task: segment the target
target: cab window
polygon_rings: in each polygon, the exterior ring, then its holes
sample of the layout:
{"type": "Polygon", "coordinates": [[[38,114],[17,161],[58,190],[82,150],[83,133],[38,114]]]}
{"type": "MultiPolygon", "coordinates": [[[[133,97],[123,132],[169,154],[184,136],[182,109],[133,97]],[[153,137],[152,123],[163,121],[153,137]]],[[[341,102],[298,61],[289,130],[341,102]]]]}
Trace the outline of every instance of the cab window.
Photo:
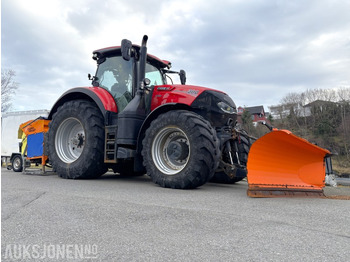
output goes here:
{"type": "Polygon", "coordinates": [[[133,60],[125,61],[121,56],[116,56],[114,57],[107,57],[105,61],[99,65],[97,71],[96,75],[99,86],[109,91],[112,95],[117,103],[118,112],[124,111],[123,110],[132,99],[133,90],[132,89],[132,83],[133,69],[132,71],[133,60]]]}
{"type": "Polygon", "coordinates": [[[145,77],[149,79],[151,82],[150,86],[151,85],[161,85],[165,84],[164,81],[163,75],[161,73],[158,68],[155,67],[150,64],[147,63],[146,66],[146,72],[145,77]]]}

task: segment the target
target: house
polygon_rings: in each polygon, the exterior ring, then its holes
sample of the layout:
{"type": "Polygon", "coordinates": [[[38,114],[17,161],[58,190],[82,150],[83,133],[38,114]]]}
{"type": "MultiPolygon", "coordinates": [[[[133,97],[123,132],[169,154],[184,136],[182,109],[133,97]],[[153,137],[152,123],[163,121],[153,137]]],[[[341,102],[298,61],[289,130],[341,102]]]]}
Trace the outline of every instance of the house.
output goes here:
{"type": "Polygon", "coordinates": [[[319,100],[317,100],[303,106],[299,103],[291,103],[272,106],[269,107],[270,112],[274,120],[275,119],[284,119],[289,116],[293,112],[298,117],[307,117],[311,115],[311,109],[314,108],[319,108],[322,113],[323,108],[324,109],[335,103],[334,102],[319,100]]]}
{"type": "Polygon", "coordinates": [[[306,117],[307,116],[310,116],[312,111],[312,108],[317,108],[322,112],[323,110],[327,110],[327,107],[333,106],[338,104],[337,103],[329,101],[320,100],[316,100],[304,106],[305,110],[307,113],[306,117]]]}
{"type": "Polygon", "coordinates": [[[284,104],[272,106],[269,107],[270,112],[274,120],[275,119],[284,119],[288,117],[289,115],[294,114],[298,117],[305,117],[310,115],[310,111],[309,108],[307,108],[301,105],[301,103],[286,103],[288,104],[284,104]]]}
{"type": "Polygon", "coordinates": [[[282,119],[287,117],[290,113],[290,107],[285,105],[274,105],[269,107],[270,113],[273,119],[282,119]]]}
{"type": "Polygon", "coordinates": [[[263,106],[261,105],[262,106],[244,107],[238,107],[238,113],[237,111],[238,117],[238,122],[242,123],[242,116],[244,112],[244,111],[248,111],[251,115],[253,123],[257,123],[259,122],[266,121],[267,120],[265,111],[263,106]]]}

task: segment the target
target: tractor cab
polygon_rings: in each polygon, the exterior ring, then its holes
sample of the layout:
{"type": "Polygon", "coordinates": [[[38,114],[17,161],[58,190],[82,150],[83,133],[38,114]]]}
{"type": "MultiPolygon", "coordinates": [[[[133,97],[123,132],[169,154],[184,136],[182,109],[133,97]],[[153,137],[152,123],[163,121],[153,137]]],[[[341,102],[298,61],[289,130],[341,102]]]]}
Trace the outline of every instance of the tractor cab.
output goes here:
{"type": "MultiPolygon", "coordinates": [[[[131,46],[137,54],[128,60],[122,57],[121,47],[112,47],[94,51],[93,54],[93,59],[97,61],[97,70],[95,76],[91,79],[93,86],[98,86],[108,91],[113,96],[118,108],[118,112],[122,112],[131,101],[135,97],[139,82],[140,68],[140,61],[139,57],[140,47],[136,45],[131,46]]],[[[167,83],[164,68],[170,68],[170,62],[162,60],[154,56],[148,55],[145,67],[145,75],[142,79],[147,79],[147,85],[152,86],[163,85],[167,83]]]]}

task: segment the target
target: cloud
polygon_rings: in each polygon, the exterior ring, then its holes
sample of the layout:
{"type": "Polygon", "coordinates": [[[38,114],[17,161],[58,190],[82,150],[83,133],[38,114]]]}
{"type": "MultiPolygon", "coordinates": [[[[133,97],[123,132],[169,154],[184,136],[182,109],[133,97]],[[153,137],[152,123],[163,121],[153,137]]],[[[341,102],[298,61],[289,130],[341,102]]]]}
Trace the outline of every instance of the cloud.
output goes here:
{"type": "Polygon", "coordinates": [[[184,15],[174,35],[174,39],[182,39],[182,47],[177,46],[178,41],[172,41],[171,49],[178,53],[185,53],[185,59],[193,70],[197,81],[212,86],[218,85],[231,95],[247,91],[241,87],[248,86],[256,92],[248,99],[244,100],[244,104],[252,105],[261,103],[265,104],[267,100],[277,104],[282,95],[296,89],[301,89],[336,86],[346,79],[349,72],[345,67],[349,66],[347,50],[349,45],[349,21],[348,17],[349,5],[345,2],[309,1],[305,4],[293,2],[289,4],[278,4],[281,2],[261,1],[252,3],[245,1],[222,5],[198,6],[194,15],[184,15]],[[336,42],[331,45],[326,41],[319,42],[320,46],[316,47],[311,45],[317,38],[330,32],[338,32],[334,38],[336,42]],[[198,27],[190,27],[192,18],[197,21],[198,27]],[[228,84],[220,85],[220,83],[231,81],[230,89],[228,84]],[[338,37],[345,37],[342,42],[338,37]],[[275,92],[267,93],[268,89],[275,92]],[[274,97],[273,102],[269,98],[274,97]],[[333,59],[336,63],[332,64],[333,59]]]}
{"type": "Polygon", "coordinates": [[[349,1],[253,1],[218,1],[180,0],[163,2],[155,1],[115,1],[79,0],[75,1],[57,0],[48,1],[42,0],[2,0],[2,67],[15,69],[21,86],[13,105],[19,110],[50,108],[58,97],[66,90],[75,86],[85,86],[90,84],[86,77],[87,73],[94,73],[96,65],[91,58],[92,50],[104,47],[118,45],[124,37],[139,44],[144,33],[149,35],[148,51],[158,57],[172,61],[175,70],[182,68],[187,71],[188,83],[220,89],[228,93],[240,105],[252,106],[262,104],[266,106],[278,103],[281,98],[290,92],[316,88],[330,88],[342,85],[349,86],[350,60],[350,21],[348,17],[350,6],[349,1]]]}

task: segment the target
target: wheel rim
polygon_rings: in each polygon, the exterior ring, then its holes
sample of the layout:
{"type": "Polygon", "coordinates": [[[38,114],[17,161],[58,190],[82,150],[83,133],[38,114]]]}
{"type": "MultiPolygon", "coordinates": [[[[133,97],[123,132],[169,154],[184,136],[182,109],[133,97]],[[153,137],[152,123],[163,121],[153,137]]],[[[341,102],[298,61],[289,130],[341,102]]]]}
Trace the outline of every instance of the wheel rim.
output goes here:
{"type": "Polygon", "coordinates": [[[167,175],[174,175],[180,172],[184,169],[188,162],[190,157],[190,147],[189,140],[187,136],[180,128],[176,127],[165,127],[156,135],[153,141],[152,146],[152,158],[154,163],[158,169],[163,173],[167,175]]]}
{"type": "Polygon", "coordinates": [[[85,134],[83,126],[79,120],[75,118],[68,118],[62,122],[57,130],[55,138],[55,146],[58,157],[65,163],[71,163],[75,161],[79,158],[83,151],[85,143],[85,134]]]}
{"type": "Polygon", "coordinates": [[[18,157],[16,157],[13,162],[13,168],[17,170],[20,169],[21,165],[21,159],[18,157]]]}

